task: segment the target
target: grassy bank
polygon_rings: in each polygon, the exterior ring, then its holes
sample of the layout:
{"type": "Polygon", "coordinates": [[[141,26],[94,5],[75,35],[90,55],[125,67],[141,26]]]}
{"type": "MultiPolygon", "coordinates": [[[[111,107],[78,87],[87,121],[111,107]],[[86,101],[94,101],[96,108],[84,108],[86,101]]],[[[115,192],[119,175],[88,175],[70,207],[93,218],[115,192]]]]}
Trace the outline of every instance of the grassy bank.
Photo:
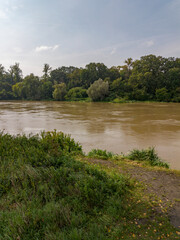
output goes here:
{"type": "Polygon", "coordinates": [[[4,133],[0,133],[0,239],[7,240],[23,240],[38,239],[53,240],[57,239],[68,240],[90,240],[143,239],[179,239],[179,232],[170,223],[164,207],[159,209],[159,199],[152,201],[144,192],[142,184],[132,179],[127,175],[118,173],[115,169],[111,169],[107,167],[102,168],[97,165],[89,164],[86,160],[89,158],[103,158],[108,162],[110,158],[118,161],[118,157],[104,151],[96,151],[89,153],[89,157],[84,156],[82,150],[81,146],[68,136],[55,132],[45,132],[40,135],[26,137],[20,135],[15,137],[4,133]]]}

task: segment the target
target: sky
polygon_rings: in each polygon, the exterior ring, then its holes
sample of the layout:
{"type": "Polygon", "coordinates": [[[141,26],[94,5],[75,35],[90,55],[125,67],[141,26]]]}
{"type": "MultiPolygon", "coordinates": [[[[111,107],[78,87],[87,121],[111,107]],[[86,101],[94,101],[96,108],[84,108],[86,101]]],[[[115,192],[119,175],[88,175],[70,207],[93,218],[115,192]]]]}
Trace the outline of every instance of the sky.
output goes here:
{"type": "Polygon", "coordinates": [[[44,64],[47,63],[54,69],[63,66],[68,66],[83,67],[91,62],[99,62],[104,63],[107,67],[122,65],[127,58],[131,57],[135,60],[145,55],[152,54],[165,57],[180,57],[180,0],[0,0],[0,63],[8,70],[10,66],[15,63],[19,63],[24,75],[32,73],[41,76],[44,64]]]}

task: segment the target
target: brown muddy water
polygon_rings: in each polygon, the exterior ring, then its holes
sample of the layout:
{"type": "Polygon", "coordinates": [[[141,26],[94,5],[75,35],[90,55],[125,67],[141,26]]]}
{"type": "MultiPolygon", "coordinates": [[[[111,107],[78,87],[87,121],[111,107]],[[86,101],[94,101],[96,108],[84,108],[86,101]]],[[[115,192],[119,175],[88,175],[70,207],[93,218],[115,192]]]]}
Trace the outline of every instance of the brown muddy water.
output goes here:
{"type": "Polygon", "coordinates": [[[37,133],[43,130],[49,131],[55,129],[71,135],[77,141],[81,143],[85,152],[87,152],[94,148],[106,149],[115,153],[126,153],[130,150],[136,148],[140,149],[154,146],[160,157],[170,163],[171,168],[180,170],[180,103],[138,103],[124,104],[102,103],[85,103],[63,102],[37,102],[15,101],[2,101],[0,104],[0,130],[13,134],[23,133],[27,134],[32,133],[37,133]]]}

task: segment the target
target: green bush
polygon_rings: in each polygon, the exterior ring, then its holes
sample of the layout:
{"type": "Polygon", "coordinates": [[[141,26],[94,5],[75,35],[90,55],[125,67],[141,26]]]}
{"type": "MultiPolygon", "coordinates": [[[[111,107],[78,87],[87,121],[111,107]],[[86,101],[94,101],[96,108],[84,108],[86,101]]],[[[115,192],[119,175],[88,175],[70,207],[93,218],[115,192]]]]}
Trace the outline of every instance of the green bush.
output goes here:
{"type": "Polygon", "coordinates": [[[62,83],[54,85],[54,89],[53,94],[52,93],[54,99],[60,101],[64,100],[65,98],[65,96],[67,92],[66,88],[66,84],[65,83],[62,83]]]}
{"type": "Polygon", "coordinates": [[[109,83],[107,82],[105,82],[101,79],[99,79],[92,84],[91,85],[88,89],[87,92],[88,96],[93,100],[91,101],[97,101],[101,100],[100,101],[104,99],[108,94],[109,88],[109,83]]]}
{"type": "Polygon", "coordinates": [[[109,152],[105,150],[96,149],[92,149],[88,154],[88,157],[96,158],[101,159],[108,160],[106,159],[110,159],[114,158],[113,159],[117,158],[117,155],[116,155],[111,152],[109,152]]]}
{"type": "Polygon", "coordinates": [[[135,149],[130,152],[126,157],[131,160],[145,161],[149,163],[152,166],[158,166],[162,167],[169,168],[169,164],[165,162],[164,162],[160,159],[155,151],[155,150],[153,147],[151,148],[140,150],[135,149]]]}
{"type": "Polygon", "coordinates": [[[67,100],[72,100],[74,101],[87,98],[88,97],[86,89],[84,89],[80,87],[77,87],[70,89],[66,95],[65,98],[67,100]]]}
{"type": "Polygon", "coordinates": [[[165,88],[157,89],[156,90],[156,97],[158,101],[162,101],[169,102],[171,98],[169,92],[168,94],[168,90],[164,87],[165,88]]]}

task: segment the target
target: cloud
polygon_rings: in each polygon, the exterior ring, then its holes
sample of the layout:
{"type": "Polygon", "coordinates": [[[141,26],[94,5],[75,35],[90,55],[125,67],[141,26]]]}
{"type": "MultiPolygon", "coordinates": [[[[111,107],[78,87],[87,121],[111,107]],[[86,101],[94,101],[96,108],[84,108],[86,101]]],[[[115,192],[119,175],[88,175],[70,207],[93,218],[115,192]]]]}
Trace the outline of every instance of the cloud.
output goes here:
{"type": "Polygon", "coordinates": [[[48,50],[53,51],[54,51],[59,48],[59,45],[49,46],[42,45],[37,47],[36,46],[35,51],[37,52],[50,51],[48,50]]]}
{"type": "Polygon", "coordinates": [[[14,47],[13,49],[15,53],[22,53],[23,52],[22,48],[18,47],[14,47]]]}
{"type": "Polygon", "coordinates": [[[150,41],[146,41],[144,44],[145,46],[150,47],[154,45],[154,41],[152,40],[148,40],[150,41]]]}
{"type": "Polygon", "coordinates": [[[8,17],[7,18],[7,13],[4,11],[0,10],[0,19],[7,19],[8,17]]]}
{"type": "Polygon", "coordinates": [[[112,55],[116,53],[116,51],[117,51],[115,47],[114,47],[111,52],[110,54],[112,55]]]}

